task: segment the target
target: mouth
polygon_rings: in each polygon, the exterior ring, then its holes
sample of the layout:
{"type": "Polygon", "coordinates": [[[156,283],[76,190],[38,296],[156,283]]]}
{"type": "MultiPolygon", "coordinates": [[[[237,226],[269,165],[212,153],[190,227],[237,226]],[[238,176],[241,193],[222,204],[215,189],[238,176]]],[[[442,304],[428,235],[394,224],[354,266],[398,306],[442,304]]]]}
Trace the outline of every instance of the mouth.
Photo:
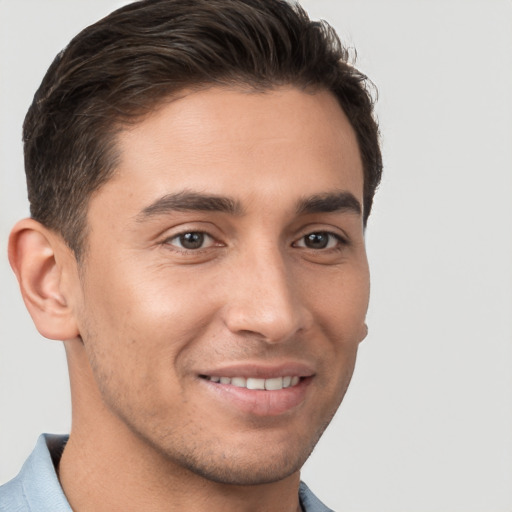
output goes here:
{"type": "Polygon", "coordinates": [[[209,400],[213,400],[232,411],[237,411],[242,414],[248,414],[252,417],[257,416],[277,416],[291,412],[301,406],[309,395],[312,382],[315,377],[315,371],[308,364],[294,363],[290,362],[271,366],[252,364],[235,365],[209,370],[203,370],[197,374],[199,382],[203,384],[203,388],[209,396],[209,400]]]}
{"type": "Polygon", "coordinates": [[[240,388],[244,388],[250,390],[256,390],[277,391],[292,387],[297,386],[304,377],[295,376],[281,376],[270,378],[247,377],[239,376],[232,377],[224,376],[218,376],[200,375],[199,377],[208,381],[224,385],[229,385],[240,388]]]}

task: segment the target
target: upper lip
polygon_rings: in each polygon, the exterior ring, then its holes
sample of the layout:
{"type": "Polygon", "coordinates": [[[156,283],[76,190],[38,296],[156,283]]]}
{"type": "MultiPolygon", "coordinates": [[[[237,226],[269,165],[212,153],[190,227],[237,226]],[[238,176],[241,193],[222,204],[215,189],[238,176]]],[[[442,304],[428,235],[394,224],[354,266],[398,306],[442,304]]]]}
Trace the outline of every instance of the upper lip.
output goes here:
{"type": "Polygon", "coordinates": [[[287,361],[285,362],[272,364],[268,363],[264,364],[259,362],[251,363],[247,362],[220,366],[199,371],[198,374],[213,377],[252,377],[266,379],[274,378],[284,376],[288,376],[311,377],[316,373],[309,363],[299,362],[287,361]]]}

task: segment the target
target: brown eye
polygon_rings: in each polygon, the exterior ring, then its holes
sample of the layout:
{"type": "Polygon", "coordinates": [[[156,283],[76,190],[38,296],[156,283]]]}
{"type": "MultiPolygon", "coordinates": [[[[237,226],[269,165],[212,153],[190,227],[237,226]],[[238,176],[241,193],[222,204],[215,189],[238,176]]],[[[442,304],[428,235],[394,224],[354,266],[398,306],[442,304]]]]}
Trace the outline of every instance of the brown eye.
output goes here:
{"type": "Polygon", "coordinates": [[[179,236],[180,243],[183,248],[190,249],[198,249],[203,245],[204,241],[204,233],[194,232],[192,233],[186,233],[179,236]]]}
{"type": "Polygon", "coordinates": [[[329,235],[326,233],[312,233],[304,237],[305,246],[309,248],[316,249],[323,249],[328,246],[329,239],[329,235]]]}
{"type": "Polygon", "coordinates": [[[306,235],[299,240],[294,246],[317,250],[334,248],[335,247],[343,242],[340,237],[332,233],[326,232],[314,232],[306,235]]]}
{"type": "Polygon", "coordinates": [[[186,232],[175,236],[169,239],[167,243],[181,249],[190,250],[195,250],[200,249],[211,246],[214,242],[211,236],[203,232],[186,232]]]}

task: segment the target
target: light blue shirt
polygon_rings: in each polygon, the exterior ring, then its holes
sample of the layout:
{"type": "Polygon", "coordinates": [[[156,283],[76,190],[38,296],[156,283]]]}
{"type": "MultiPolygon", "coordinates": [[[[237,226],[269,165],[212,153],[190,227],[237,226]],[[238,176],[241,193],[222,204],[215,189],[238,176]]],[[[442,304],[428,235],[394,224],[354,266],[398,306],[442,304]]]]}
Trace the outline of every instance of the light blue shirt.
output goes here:
{"type": "MultiPolygon", "coordinates": [[[[44,434],[39,437],[34,450],[24,464],[19,474],[12,480],[0,487],[0,512],[73,512],[60,485],[55,469],[67,441],[67,436],[44,434]]],[[[301,505],[304,512],[334,512],[318,500],[305,484],[301,482],[299,492],[301,505]]]]}

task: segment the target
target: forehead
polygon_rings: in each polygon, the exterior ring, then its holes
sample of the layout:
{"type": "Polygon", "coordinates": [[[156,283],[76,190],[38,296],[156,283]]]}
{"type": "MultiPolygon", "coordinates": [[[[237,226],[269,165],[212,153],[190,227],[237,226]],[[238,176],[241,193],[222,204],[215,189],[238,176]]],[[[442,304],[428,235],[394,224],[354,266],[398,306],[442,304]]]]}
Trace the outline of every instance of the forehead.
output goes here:
{"type": "Polygon", "coordinates": [[[332,189],[349,190],[362,201],[363,172],[355,133],[334,96],[326,91],[306,92],[290,87],[261,92],[220,88],[213,88],[184,95],[165,103],[141,122],[121,132],[117,140],[119,163],[114,178],[100,189],[98,196],[109,196],[109,200],[115,202],[117,197],[123,207],[130,205],[139,209],[163,194],[189,190],[232,196],[246,202],[266,200],[269,204],[288,199],[295,201],[304,195],[322,194],[332,189]]]}

